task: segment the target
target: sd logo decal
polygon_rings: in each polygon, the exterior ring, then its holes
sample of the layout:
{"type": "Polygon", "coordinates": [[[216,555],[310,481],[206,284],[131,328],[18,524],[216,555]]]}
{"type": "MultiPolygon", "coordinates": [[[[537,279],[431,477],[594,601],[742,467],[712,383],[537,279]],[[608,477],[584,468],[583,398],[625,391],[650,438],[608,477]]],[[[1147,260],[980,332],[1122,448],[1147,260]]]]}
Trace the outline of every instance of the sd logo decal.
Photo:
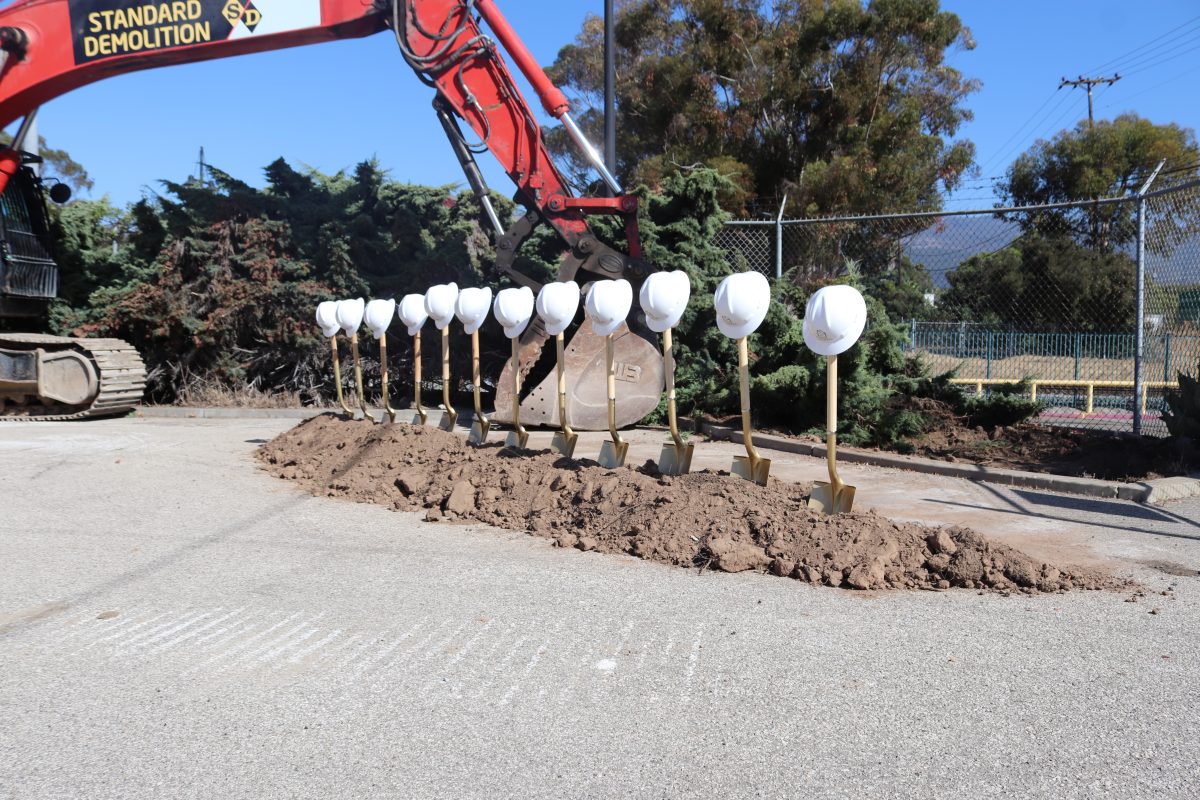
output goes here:
{"type": "Polygon", "coordinates": [[[262,19],[262,14],[253,4],[252,0],[228,0],[222,11],[223,16],[231,26],[236,26],[240,19],[252,33],[262,19]]]}

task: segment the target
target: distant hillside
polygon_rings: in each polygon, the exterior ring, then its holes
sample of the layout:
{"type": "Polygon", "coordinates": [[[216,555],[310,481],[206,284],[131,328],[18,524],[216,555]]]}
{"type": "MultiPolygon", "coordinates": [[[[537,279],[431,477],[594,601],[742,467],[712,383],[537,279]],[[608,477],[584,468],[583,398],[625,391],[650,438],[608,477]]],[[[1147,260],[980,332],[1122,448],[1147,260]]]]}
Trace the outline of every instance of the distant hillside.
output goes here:
{"type": "Polygon", "coordinates": [[[922,265],[930,274],[938,288],[948,288],[947,274],[973,255],[994,251],[1002,248],[1019,235],[1018,225],[997,219],[990,215],[940,217],[926,230],[910,238],[905,245],[904,252],[914,263],[922,265]]]}

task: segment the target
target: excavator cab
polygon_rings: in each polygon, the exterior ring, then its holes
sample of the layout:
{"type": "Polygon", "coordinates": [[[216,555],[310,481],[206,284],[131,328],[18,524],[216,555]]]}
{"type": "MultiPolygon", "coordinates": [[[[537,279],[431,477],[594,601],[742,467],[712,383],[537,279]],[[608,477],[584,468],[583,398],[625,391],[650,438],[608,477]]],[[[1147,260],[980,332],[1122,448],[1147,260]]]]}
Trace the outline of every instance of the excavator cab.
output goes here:
{"type": "MultiPolygon", "coordinates": [[[[126,413],[141,399],[145,383],[145,367],[134,348],[119,340],[72,338],[40,334],[0,332],[0,419],[77,419],[126,413]]],[[[29,165],[41,160],[23,153],[20,165],[12,173],[0,198],[0,320],[42,318],[58,290],[58,267],[55,260],[43,182],[29,165]]],[[[56,184],[51,198],[64,201],[70,196],[64,184],[56,184]]]]}
{"type": "MultiPolygon", "coordinates": [[[[0,319],[41,317],[58,293],[58,267],[53,254],[53,245],[43,183],[31,167],[37,157],[23,155],[22,163],[12,175],[0,198],[0,319]]],[[[59,187],[68,188],[63,184],[55,184],[56,195],[62,197],[59,187]]]]}

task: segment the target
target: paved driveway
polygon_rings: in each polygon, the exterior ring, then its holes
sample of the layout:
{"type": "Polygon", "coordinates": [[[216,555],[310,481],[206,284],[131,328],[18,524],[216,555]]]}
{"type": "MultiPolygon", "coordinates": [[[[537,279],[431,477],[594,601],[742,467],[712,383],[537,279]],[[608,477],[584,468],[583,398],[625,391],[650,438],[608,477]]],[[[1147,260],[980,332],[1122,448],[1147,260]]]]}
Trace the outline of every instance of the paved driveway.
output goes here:
{"type": "MultiPolygon", "coordinates": [[[[492,529],[431,524],[381,508],[307,496],[257,470],[250,453],[289,420],[128,420],[0,426],[4,489],[0,502],[0,798],[251,797],[1186,797],[1200,794],[1200,578],[1171,574],[1200,566],[1199,504],[1157,510],[920,479],[930,508],[972,505],[972,525],[1043,544],[1143,579],[1152,593],[1131,603],[1129,594],[1096,593],[1010,598],[968,592],[855,594],[754,574],[702,574],[621,558],[552,549],[544,540],[492,529]]],[[[906,476],[877,471],[870,480],[877,498],[899,497],[906,476]]]]}

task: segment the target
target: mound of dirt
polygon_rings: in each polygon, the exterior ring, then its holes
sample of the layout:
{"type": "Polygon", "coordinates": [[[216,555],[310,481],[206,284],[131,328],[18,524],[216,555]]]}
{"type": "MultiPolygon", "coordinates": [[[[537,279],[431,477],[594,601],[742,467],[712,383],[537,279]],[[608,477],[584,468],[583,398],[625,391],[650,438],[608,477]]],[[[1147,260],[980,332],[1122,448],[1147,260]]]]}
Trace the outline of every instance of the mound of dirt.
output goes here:
{"type": "Polygon", "coordinates": [[[1124,587],[1107,575],[1055,568],[964,528],[934,528],[892,521],[868,511],[828,517],[806,507],[808,486],[775,481],[765,488],[722,473],[704,471],[674,478],[657,474],[650,463],[640,468],[605,469],[592,462],[566,459],[546,451],[515,451],[496,445],[474,448],[457,435],[430,428],[353,422],[329,414],[306,421],[260,448],[259,458],[273,474],[298,482],[317,494],[383,504],[405,511],[426,510],[429,520],[477,521],[554,539],[560,546],[629,554],[670,564],[728,571],[759,570],[821,584],[861,589],[957,587],[1030,592],[1124,587]]]}

